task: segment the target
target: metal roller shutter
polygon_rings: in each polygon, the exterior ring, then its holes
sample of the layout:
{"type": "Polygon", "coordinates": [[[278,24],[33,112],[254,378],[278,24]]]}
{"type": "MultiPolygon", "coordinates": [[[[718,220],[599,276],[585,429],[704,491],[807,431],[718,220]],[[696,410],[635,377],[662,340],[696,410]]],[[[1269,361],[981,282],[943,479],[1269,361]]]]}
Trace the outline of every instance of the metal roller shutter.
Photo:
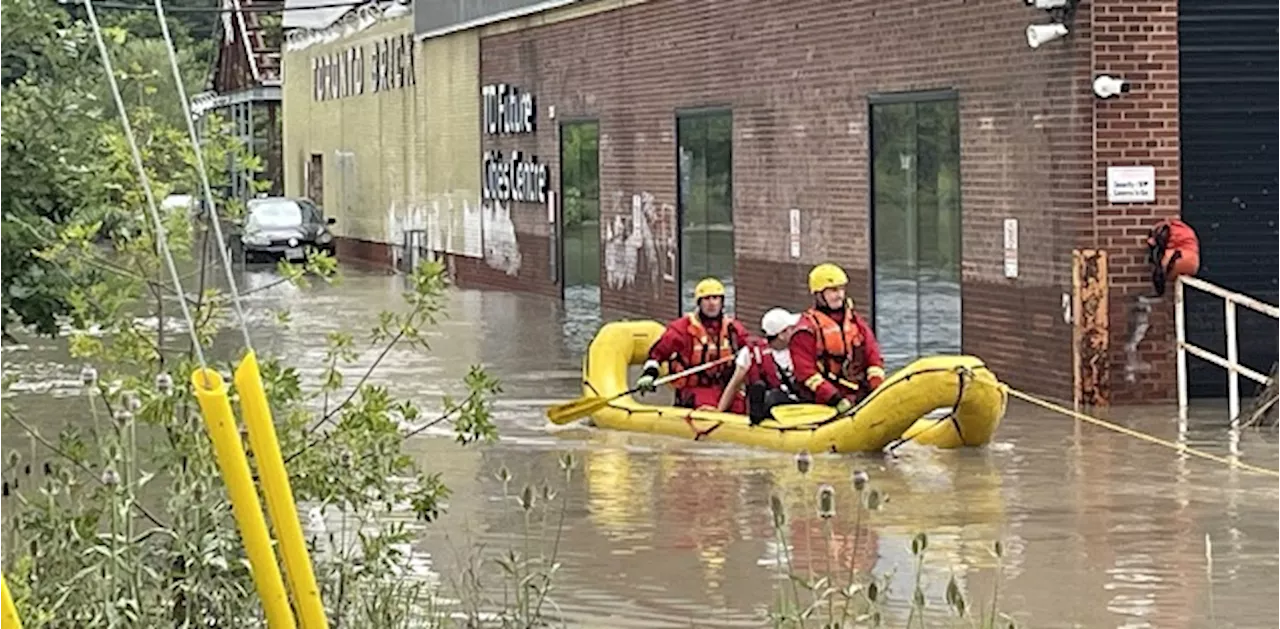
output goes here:
{"type": "MultiPolygon", "coordinates": [[[[1180,0],[1179,11],[1181,180],[1183,219],[1196,229],[1201,241],[1201,278],[1270,303],[1277,303],[1277,229],[1280,161],[1277,157],[1278,116],[1277,7],[1275,0],[1180,0]]],[[[1277,325],[1274,319],[1239,307],[1237,324],[1240,360],[1265,374],[1277,357],[1277,325]]],[[[1187,340],[1225,356],[1225,326],[1222,300],[1190,289],[1187,306],[1187,340]]],[[[1190,395],[1200,397],[1225,396],[1226,371],[1189,356],[1190,395]]],[[[1241,395],[1253,394],[1252,382],[1242,378],[1241,395]]]]}

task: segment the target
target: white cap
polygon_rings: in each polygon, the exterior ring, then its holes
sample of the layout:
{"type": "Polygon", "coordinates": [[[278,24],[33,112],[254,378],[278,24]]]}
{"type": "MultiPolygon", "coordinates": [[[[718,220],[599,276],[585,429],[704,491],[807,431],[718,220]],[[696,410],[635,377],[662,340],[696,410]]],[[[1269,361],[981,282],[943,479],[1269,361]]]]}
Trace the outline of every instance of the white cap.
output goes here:
{"type": "Polygon", "coordinates": [[[764,333],[768,336],[775,336],[779,334],[789,327],[796,325],[800,319],[800,315],[794,314],[782,308],[775,308],[770,310],[763,316],[761,324],[764,333]]]}

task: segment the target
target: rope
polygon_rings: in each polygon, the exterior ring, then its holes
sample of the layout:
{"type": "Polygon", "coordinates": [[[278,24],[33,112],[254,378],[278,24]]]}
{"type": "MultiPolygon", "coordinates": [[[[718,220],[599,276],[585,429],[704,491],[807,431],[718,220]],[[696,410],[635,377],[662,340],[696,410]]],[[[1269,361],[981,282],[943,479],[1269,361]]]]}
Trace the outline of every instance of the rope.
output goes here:
{"type": "Polygon", "coordinates": [[[1205,452],[1183,444],[1173,442],[1081,413],[1006,386],[1009,395],[1038,406],[1133,437],[1201,458],[1262,475],[1280,478],[1280,471],[1265,468],[1205,452]]]}
{"type": "Polygon", "coordinates": [[[246,349],[251,350],[253,346],[248,329],[247,319],[242,306],[227,249],[227,243],[222,230],[213,197],[202,150],[180,71],[175,47],[171,37],[161,0],[154,0],[155,11],[158,17],[163,37],[165,41],[171,69],[182,108],[194,154],[197,170],[217,242],[217,246],[225,271],[234,308],[237,314],[246,349]]]}
{"type": "Polygon", "coordinates": [[[135,168],[147,202],[147,206],[155,225],[155,235],[157,244],[179,296],[178,301],[193,343],[193,348],[209,386],[205,356],[200,344],[195,322],[187,305],[185,292],[171,252],[168,246],[167,235],[161,218],[158,211],[152,190],[118,85],[93,4],[92,0],[84,0],[88,18],[91,24],[97,46],[106,71],[113,98],[118,109],[135,168]]]}

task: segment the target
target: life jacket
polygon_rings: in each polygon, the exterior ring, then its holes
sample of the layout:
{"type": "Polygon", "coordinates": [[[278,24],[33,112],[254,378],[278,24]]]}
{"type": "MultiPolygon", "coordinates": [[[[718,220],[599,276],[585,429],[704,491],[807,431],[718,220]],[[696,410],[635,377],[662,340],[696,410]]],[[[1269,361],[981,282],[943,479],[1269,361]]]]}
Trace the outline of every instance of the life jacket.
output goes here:
{"type": "Polygon", "coordinates": [[[755,339],[748,346],[752,361],[748,371],[747,382],[764,382],[770,389],[780,389],[789,384],[789,378],[785,376],[777,364],[766,340],[762,339],[755,339]]]}
{"type": "MultiPolygon", "coordinates": [[[[735,320],[727,315],[722,315],[719,334],[713,337],[702,323],[697,313],[693,312],[686,315],[688,323],[687,333],[692,342],[672,362],[673,372],[683,371],[709,362],[713,362],[723,357],[735,355],[739,348],[734,338],[733,329],[735,320]]],[[[723,386],[727,384],[735,367],[731,361],[689,377],[676,380],[673,385],[678,388],[687,388],[693,386],[723,386]]]]}
{"type": "Polygon", "coordinates": [[[1195,230],[1178,218],[1161,219],[1150,231],[1146,240],[1148,251],[1148,261],[1152,268],[1151,280],[1157,296],[1163,295],[1166,283],[1170,279],[1185,275],[1190,276],[1198,272],[1199,262],[1199,243],[1195,230]]]}
{"type": "Polygon", "coordinates": [[[848,388],[847,383],[857,383],[862,379],[865,369],[865,356],[862,350],[864,340],[860,329],[857,325],[853,309],[846,303],[843,319],[839,324],[827,314],[815,308],[811,308],[802,315],[800,325],[813,333],[818,354],[815,358],[819,372],[827,379],[843,388],[848,388]]]}

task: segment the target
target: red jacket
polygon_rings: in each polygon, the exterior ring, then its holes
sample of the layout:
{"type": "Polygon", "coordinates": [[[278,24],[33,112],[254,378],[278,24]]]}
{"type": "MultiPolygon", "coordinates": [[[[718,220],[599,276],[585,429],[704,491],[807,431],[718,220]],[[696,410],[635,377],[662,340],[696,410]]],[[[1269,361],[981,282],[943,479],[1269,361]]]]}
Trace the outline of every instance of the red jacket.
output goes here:
{"type": "Polygon", "coordinates": [[[842,398],[859,399],[882,384],[885,375],[882,355],[874,334],[863,318],[848,307],[845,311],[830,313],[813,309],[806,311],[789,344],[796,382],[813,395],[815,401],[832,405],[842,398]],[[837,325],[852,348],[852,355],[844,359],[839,355],[843,350],[835,339],[824,338],[818,315],[824,316],[837,325]],[[860,391],[834,380],[839,379],[858,386],[860,391]],[[854,325],[850,326],[845,323],[845,316],[852,316],[854,325]]]}
{"type": "MultiPolygon", "coordinates": [[[[707,321],[699,313],[690,313],[670,322],[663,334],[650,349],[645,368],[646,373],[657,371],[659,364],[668,362],[673,373],[690,368],[728,356],[732,356],[747,343],[747,333],[745,327],[735,319],[727,315],[707,321]],[[722,334],[722,328],[727,329],[726,333],[722,334]]],[[[701,386],[725,386],[733,374],[734,366],[731,360],[723,364],[690,377],[676,381],[675,386],[679,389],[701,386]]]]}
{"type": "Polygon", "coordinates": [[[761,338],[753,338],[748,343],[749,353],[752,360],[747,377],[747,383],[762,381],[771,389],[780,389],[784,383],[782,375],[766,340],[761,338]]]}

